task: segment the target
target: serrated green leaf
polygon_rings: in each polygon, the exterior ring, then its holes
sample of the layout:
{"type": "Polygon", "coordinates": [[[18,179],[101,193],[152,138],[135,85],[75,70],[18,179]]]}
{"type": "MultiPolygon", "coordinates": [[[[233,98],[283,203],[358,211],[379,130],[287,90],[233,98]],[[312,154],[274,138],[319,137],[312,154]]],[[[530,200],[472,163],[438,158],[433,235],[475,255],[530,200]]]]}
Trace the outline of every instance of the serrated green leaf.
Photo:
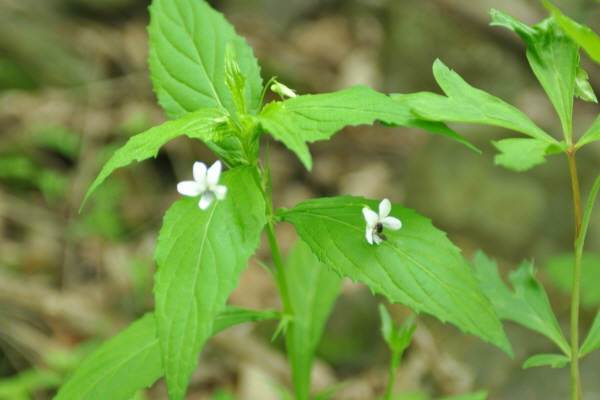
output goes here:
{"type": "Polygon", "coordinates": [[[582,358],[591,352],[600,348],[600,310],[599,310],[587,335],[581,347],[579,354],[580,358],[582,358]]]}
{"type": "Polygon", "coordinates": [[[258,118],[264,130],[283,143],[298,156],[308,170],[312,168],[312,160],[306,143],[322,140],[327,140],[334,134],[346,126],[352,126],[364,124],[373,124],[377,119],[389,126],[397,126],[418,127],[434,133],[439,133],[452,138],[476,150],[470,143],[443,124],[438,122],[421,120],[410,113],[409,108],[398,104],[388,96],[365,86],[357,86],[332,93],[313,95],[303,95],[280,102],[272,102],[265,106],[258,118]]]}
{"type": "Polygon", "coordinates": [[[524,138],[512,138],[499,141],[492,141],[495,147],[503,153],[495,156],[495,164],[502,165],[507,168],[517,171],[524,171],[530,169],[535,166],[546,162],[545,155],[549,144],[538,139],[524,138]]]}
{"type": "Polygon", "coordinates": [[[500,319],[513,321],[522,325],[547,337],[557,345],[565,355],[570,356],[570,347],[563,334],[553,313],[543,286],[534,278],[533,267],[529,262],[523,262],[518,269],[509,276],[515,290],[514,292],[503,282],[498,273],[497,264],[485,256],[481,251],[475,255],[474,264],[477,270],[482,287],[486,295],[492,302],[500,319]]]}
{"type": "Polygon", "coordinates": [[[265,204],[260,187],[260,182],[254,167],[238,167],[223,173],[220,184],[228,186],[228,193],[224,200],[216,202],[204,211],[199,209],[197,199],[185,197],[177,201],[167,212],[160,232],[155,254],[158,270],[155,279],[156,317],[170,399],[175,400],[183,399],[191,374],[195,367],[200,350],[210,335],[215,317],[221,312],[230,293],[237,286],[239,276],[246,267],[247,261],[258,246],[261,231],[265,223],[265,204]]]}
{"type": "Polygon", "coordinates": [[[232,47],[228,44],[226,47],[225,66],[225,82],[229,90],[233,102],[236,106],[237,112],[241,115],[247,114],[247,104],[245,95],[246,83],[247,81],[245,76],[241,72],[236,60],[232,47]]]}
{"type": "Polygon", "coordinates": [[[527,45],[526,55],[534,73],[549,97],[561,121],[564,134],[570,140],[572,125],[572,113],[576,74],[579,67],[579,61],[578,44],[565,34],[554,18],[549,18],[534,26],[530,27],[515,18],[493,9],[490,13],[493,21],[491,25],[503,26],[516,32],[527,45]]]}
{"type": "Polygon", "coordinates": [[[438,59],[434,62],[433,71],[436,80],[444,92],[446,96],[428,92],[421,92],[407,95],[393,94],[392,98],[399,103],[410,107],[418,117],[435,121],[474,123],[498,126],[520,132],[548,143],[557,143],[557,141],[541,129],[519,110],[500,99],[488,93],[471,86],[455,72],[451,70],[438,59]]]}
{"type": "Polygon", "coordinates": [[[340,293],[341,277],[318,260],[305,243],[299,241],[288,255],[285,279],[288,287],[292,315],[286,331],[286,346],[292,369],[292,374],[296,399],[308,399],[310,392],[310,373],[315,350],[321,338],[326,323],[334,305],[340,293]]]}
{"type": "Polygon", "coordinates": [[[82,206],[93,191],[116,169],[128,165],[134,161],[141,161],[156,156],[161,146],[171,139],[183,135],[205,141],[220,141],[233,134],[227,123],[222,122],[222,118],[227,118],[226,110],[219,108],[204,109],[189,113],[185,117],[175,121],[169,121],[130,138],[111,158],[103,167],[100,173],[89,188],[83,201],[82,206]]]}
{"type": "Polygon", "coordinates": [[[578,23],[566,16],[557,8],[547,1],[544,2],[545,7],[551,11],[553,16],[570,37],[574,40],[587,52],[591,59],[600,64],[600,37],[588,27],[578,23]]]}
{"type": "Polygon", "coordinates": [[[570,358],[564,355],[556,354],[539,354],[531,357],[526,360],[521,368],[526,369],[531,367],[548,366],[555,368],[562,368],[566,366],[570,362],[570,358]]]}
{"type": "MultiPolygon", "coordinates": [[[[156,321],[153,313],[148,313],[107,341],[96,351],[82,362],[67,382],[60,389],[54,400],[91,400],[96,399],[127,400],[131,398],[137,389],[150,386],[163,375],[160,348],[156,330],[156,321]]],[[[239,307],[228,306],[215,320],[213,327],[212,335],[231,326],[246,322],[255,322],[280,318],[280,313],[272,310],[258,311],[243,309],[239,307]]]]}
{"type": "Polygon", "coordinates": [[[588,143],[595,141],[600,140],[600,114],[595,120],[590,127],[581,138],[577,143],[577,147],[580,147],[588,143]]]}
{"type": "Polygon", "coordinates": [[[83,361],[70,378],[59,390],[54,400],[103,400],[107,399],[116,400],[129,400],[138,389],[151,386],[155,381],[163,375],[160,358],[160,351],[156,334],[156,326],[154,316],[151,312],[147,314],[107,341],[96,351],[83,361]]]}
{"type": "Polygon", "coordinates": [[[366,284],[371,291],[385,296],[390,302],[405,304],[417,312],[426,312],[443,321],[449,321],[464,331],[472,333],[497,346],[509,354],[513,353],[499,321],[488,299],[482,293],[472,267],[461,257],[460,252],[447,238],[445,233],[434,228],[429,219],[416,214],[413,210],[394,204],[390,215],[401,220],[404,226],[398,231],[385,231],[388,240],[379,245],[369,245],[365,237],[366,224],[362,212],[364,206],[377,210],[379,202],[358,197],[344,196],[333,198],[324,198],[300,202],[292,210],[278,210],[277,214],[283,221],[292,222],[301,237],[310,247],[320,260],[339,273],[366,284]]]}
{"type": "Polygon", "coordinates": [[[260,70],[252,50],[227,21],[222,14],[214,10],[203,0],[174,1],[170,0],[154,0],[149,8],[150,12],[150,24],[148,28],[150,43],[149,63],[154,90],[158,97],[159,103],[171,119],[181,118],[189,112],[204,108],[222,107],[232,111],[232,100],[224,79],[226,48],[228,44],[232,46],[241,72],[247,79],[245,94],[251,113],[255,113],[259,109],[262,89],[260,70]]]}

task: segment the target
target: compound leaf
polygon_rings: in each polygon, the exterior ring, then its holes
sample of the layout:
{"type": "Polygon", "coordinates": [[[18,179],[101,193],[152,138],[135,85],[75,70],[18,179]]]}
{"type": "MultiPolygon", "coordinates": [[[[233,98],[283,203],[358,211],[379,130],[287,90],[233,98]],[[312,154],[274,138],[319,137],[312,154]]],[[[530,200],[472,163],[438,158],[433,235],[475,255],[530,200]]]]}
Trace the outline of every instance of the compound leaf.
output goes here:
{"type": "Polygon", "coordinates": [[[500,318],[518,323],[549,338],[561,349],[565,355],[570,356],[570,347],[559,326],[542,285],[535,279],[533,267],[529,262],[524,262],[509,276],[514,288],[514,292],[505,284],[499,276],[496,263],[489,259],[480,251],[475,257],[474,263],[481,281],[483,290],[494,306],[500,318]]]}
{"type": "Polygon", "coordinates": [[[471,86],[455,72],[451,70],[438,59],[434,62],[433,71],[436,80],[446,95],[444,96],[429,92],[421,92],[407,95],[393,94],[392,98],[398,102],[411,108],[414,114],[423,119],[428,119],[434,121],[440,121],[474,123],[498,126],[517,131],[550,144],[554,144],[558,142],[542,130],[520,111],[502,100],[488,93],[471,86]]]}
{"type": "Polygon", "coordinates": [[[525,138],[512,138],[499,141],[493,141],[494,146],[503,153],[495,156],[495,163],[516,171],[525,171],[535,166],[546,162],[545,155],[548,147],[548,143],[537,139],[525,138]]]}
{"type": "Polygon", "coordinates": [[[527,25],[507,14],[491,9],[492,21],[491,25],[503,26],[517,33],[527,45],[527,58],[534,73],[549,97],[561,121],[564,134],[571,136],[573,101],[576,77],[579,66],[578,44],[566,35],[554,18],[549,18],[532,27],[527,25]]]}
{"type": "Polygon", "coordinates": [[[545,366],[550,366],[553,368],[562,368],[566,366],[570,362],[570,358],[564,355],[556,354],[539,354],[531,357],[526,360],[523,365],[523,369],[532,367],[545,366]]]}
{"type": "Polygon", "coordinates": [[[588,27],[578,23],[566,16],[557,8],[549,2],[544,0],[544,5],[549,9],[556,20],[565,32],[583,48],[595,62],[600,63],[600,37],[588,27]]]}

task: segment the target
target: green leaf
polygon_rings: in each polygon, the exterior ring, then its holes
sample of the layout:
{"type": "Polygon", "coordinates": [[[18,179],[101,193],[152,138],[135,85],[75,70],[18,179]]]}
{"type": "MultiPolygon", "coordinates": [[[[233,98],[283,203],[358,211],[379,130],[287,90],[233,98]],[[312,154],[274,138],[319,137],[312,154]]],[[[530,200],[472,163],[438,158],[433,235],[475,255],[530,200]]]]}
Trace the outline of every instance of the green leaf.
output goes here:
{"type": "Polygon", "coordinates": [[[265,223],[265,205],[255,167],[238,167],[223,173],[220,183],[229,187],[226,198],[213,204],[205,211],[199,210],[197,198],[185,197],[179,200],[167,211],[159,236],[155,254],[158,270],[155,279],[156,317],[170,399],[175,400],[183,399],[190,376],[196,366],[198,355],[206,340],[210,337],[214,320],[223,309],[230,293],[237,286],[239,276],[246,267],[247,261],[258,246],[261,231],[265,223]]]}
{"type": "Polygon", "coordinates": [[[257,159],[259,147],[258,146],[254,146],[249,153],[246,153],[242,146],[242,143],[239,137],[230,136],[216,143],[211,141],[204,142],[208,147],[231,168],[245,165],[249,165],[249,158],[257,159]]]}
{"type": "Polygon", "coordinates": [[[495,147],[503,153],[495,156],[495,163],[516,171],[524,171],[530,169],[535,166],[546,162],[545,155],[549,144],[538,139],[522,138],[512,138],[499,141],[492,141],[495,147]]]}
{"type": "Polygon", "coordinates": [[[599,310],[589,331],[587,335],[585,340],[582,345],[579,353],[580,359],[591,352],[600,348],[600,310],[599,310]]]}
{"type": "Polygon", "coordinates": [[[579,65],[578,44],[565,34],[554,18],[549,18],[536,25],[531,27],[508,15],[493,9],[490,13],[493,21],[491,25],[503,26],[516,32],[527,45],[527,57],[534,73],[546,92],[554,107],[561,121],[563,132],[569,140],[572,133],[572,114],[576,75],[579,65]]]}
{"type": "Polygon", "coordinates": [[[241,72],[230,44],[226,45],[225,68],[225,82],[230,92],[231,97],[236,107],[238,113],[243,115],[248,113],[245,93],[247,79],[241,72]]]}
{"type": "Polygon", "coordinates": [[[274,319],[281,319],[282,317],[280,312],[273,310],[264,310],[260,311],[245,309],[241,307],[228,305],[223,312],[218,315],[214,321],[212,334],[211,336],[232,326],[248,322],[256,322],[274,319]]]}
{"type": "Polygon", "coordinates": [[[471,86],[455,72],[451,70],[438,59],[434,62],[433,71],[435,78],[447,97],[438,94],[427,92],[422,92],[406,95],[396,94],[391,97],[399,103],[410,107],[418,117],[435,121],[474,123],[498,126],[520,132],[548,143],[557,143],[557,141],[542,130],[520,111],[502,100],[488,93],[471,86]]]}
{"type": "Polygon", "coordinates": [[[54,400],[102,400],[106,399],[117,400],[121,399],[126,400],[130,399],[138,389],[151,386],[155,381],[163,375],[160,358],[160,350],[156,333],[156,325],[153,313],[148,313],[112,338],[108,340],[96,351],[83,361],[70,378],[60,389],[54,400]]]}
{"type": "Polygon", "coordinates": [[[228,118],[225,110],[220,108],[198,110],[188,114],[183,118],[175,121],[169,121],[130,138],[111,158],[104,166],[98,176],[89,188],[83,201],[82,206],[93,191],[116,169],[128,165],[134,161],[140,161],[156,156],[161,146],[171,139],[185,134],[191,138],[195,138],[205,141],[219,141],[233,134],[231,128],[222,120],[228,118]]]}
{"type": "Polygon", "coordinates": [[[381,327],[382,335],[385,341],[390,345],[395,337],[397,337],[398,333],[398,329],[396,324],[395,324],[385,306],[381,302],[378,307],[381,320],[381,327]]]}
{"type": "MultiPolygon", "coordinates": [[[[163,375],[159,342],[156,332],[156,321],[153,313],[148,313],[107,341],[78,367],[68,381],[60,389],[54,400],[89,400],[96,399],[127,400],[131,398],[137,389],[150,386],[163,375]]],[[[248,310],[237,307],[229,306],[215,319],[212,335],[231,326],[246,322],[255,322],[280,318],[280,313],[270,310],[260,311],[248,310]]]]}
{"type": "Polygon", "coordinates": [[[597,99],[588,79],[588,74],[582,68],[578,68],[576,77],[575,96],[585,101],[594,103],[598,103],[597,99]]]}
{"type": "Polygon", "coordinates": [[[600,139],[600,114],[590,127],[581,138],[577,143],[577,147],[580,147],[586,144],[600,139]]]}
{"type": "Polygon", "coordinates": [[[283,143],[298,156],[308,170],[312,168],[312,160],[306,142],[312,142],[320,140],[327,140],[334,134],[346,126],[352,125],[371,124],[378,120],[389,126],[401,126],[418,127],[434,133],[439,133],[450,137],[476,150],[470,143],[440,122],[424,121],[411,114],[409,108],[398,104],[389,97],[366,86],[357,86],[352,88],[332,93],[313,95],[303,95],[280,102],[272,102],[265,106],[258,118],[264,130],[283,143]]]}
{"type": "Polygon", "coordinates": [[[578,23],[566,16],[557,8],[547,1],[544,2],[545,7],[552,12],[552,14],[565,32],[582,47],[595,62],[600,63],[600,37],[588,27],[578,23]]]}
{"type": "Polygon", "coordinates": [[[508,354],[512,354],[512,350],[489,300],[482,293],[472,267],[461,257],[460,252],[447,238],[445,233],[434,228],[429,219],[422,217],[410,209],[394,204],[390,215],[401,220],[404,226],[398,231],[385,231],[388,240],[379,245],[369,245],[365,237],[366,224],[362,212],[364,206],[377,210],[379,202],[358,197],[344,196],[333,198],[324,198],[300,202],[291,210],[278,210],[277,214],[283,221],[292,222],[301,237],[321,261],[340,274],[364,283],[374,292],[383,295],[391,302],[405,304],[417,312],[426,312],[443,321],[450,321],[464,331],[472,333],[497,346],[508,354]]]}
{"type": "Polygon", "coordinates": [[[291,311],[291,321],[287,326],[285,338],[286,346],[292,369],[293,380],[296,399],[308,399],[310,392],[310,373],[315,350],[321,338],[326,323],[340,292],[342,278],[319,261],[304,242],[298,241],[287,258],[287,265],[285,278],[289,292],[291,311]]]}
{"type": "Polygon", "coordinates": [[[191,1],[154,0],[149,8],[150,12],[150,23],[148,28],[150,39],[149,63],[154,90],[158,97],[159,103],[171,119],[181,118],[189,112],[204,108],[222,107],[232,111],[232,102],[229,90],[224,80],[226,48],[228,44],[233,48],[241,72],[247,80],[245,94],[251,113],[256,113],[259,108],[262,89],[262,81],[259,68],[252,50],[227,21],[222,14],[213,9],[203,0],[191,1]]]}
{"type": "Polygon", "coordinates": [[[528,262],[524,262],[519,266],[518,270],[511,273],[509,278],[513,285],[514,292],[503,282],[498,273],[497,264],[485,256],[482,252],[477,252],[474,261],[484,292],[491,301],[499,317],[504,320],[510,320],[520,324],[549,338],[563,351],[565,355],[570,356],[570,347],[559,326],[542,285],[535,279],[532,265],[528,262]]]}
{"type": "MultiPolygon", "coordinates": [[[[417,325],[412,323],[414,315],[407,319],[399,330],[396,323],[392,319],[384,305],[381,302],[378,307],[381,320],[381,328],[383,337],[391,350],[401,355],[406,348],[410,345],[412,337],[417,325]]],[[[401,360],[398,356],[398,362],[401,360]]],[[[394,367],[397,368],[399,364],[394,367]]]]}
{"type": "Polygon", "coordinates": [[[533,367],[546,366],[550,366],[553,368],[562,368],[566,366],[570,362],[570,358],[564,355],[556,354],[539,354],[531,357],[526,360],[523,365],[523,369],[533,367]]]}

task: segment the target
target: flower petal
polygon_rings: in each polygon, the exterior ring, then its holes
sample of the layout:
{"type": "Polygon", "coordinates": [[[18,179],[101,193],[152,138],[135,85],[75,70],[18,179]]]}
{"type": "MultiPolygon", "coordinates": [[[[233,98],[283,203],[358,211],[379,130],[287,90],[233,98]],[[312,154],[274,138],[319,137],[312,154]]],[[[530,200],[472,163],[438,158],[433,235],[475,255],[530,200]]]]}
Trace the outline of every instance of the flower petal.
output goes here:
{"type": "Polygon", "coordinates": [[[204,188],[195,181],[187,180],[189,181],[182,181],[177,184],[177,191],[182,195],[192,197],[196,197],[204,191],[204,188]]]}
{"type": "Polygon", "coordinates": [[[373,243],[373,230],[371,227],[367,226],[366,229],[366,238],[368,243],[372,245],[373,243]]]}
{"type": "Polygon", "coordinates": [[[384,198],[381,202],[379,206],[379,215],[381,219],[382,219],[388,216],[390,211],[391,211],[391,204],[389,200],[390,199],[384,198]]]}
{"type": "Polygon", "coordinates": [[[207,187],[211,190],[218,184],[222,168],[222,165],[219,159],[208,169],[206,176],[207,187]]]}
{"type": "Polygon", "coordinates": [[[225,198],[227,191],[227,186],[223,185],[216,185],[212,190],[212,191],[217,199],[219,200],[223,200],[225,198]]]}
{"type": "Polygon", "coordinates": [[[397,218],[388,216],[382,219],[381,220],[381,224],[382,223],[384,227],[390,230],[397,230],[401,228],[402,226],[402,222],[398,219],[397,218]]]}
{"type": "Polygon", "coordinates": [[[377,245],[381,244],[383,240],[378,236],[376,235],[372,235],[374,241],[377,245]]]}
{"type": "Polygon", "coordinates": [[[214,196],[213,192],[207,191],[203,193],[201,198],[199,202],[199,206],[201,210],[205,210],[209,207],[213,200],[214,196]]]}
{"type": "Polygon", "coordinates": [[[204,163],[198,161],[194,163],[193,168],[193,176],[195,181],[202,184],[204,186],[206,185],[206,181],[207,167],[204,163]]]}
{"type": "Polygon", "coordinates": [[[367,227],[372,229],[376,224],[379,220],[379,215],[375,212],[365,207],[362,210],[364,217],[367,223],[367,227]]]}

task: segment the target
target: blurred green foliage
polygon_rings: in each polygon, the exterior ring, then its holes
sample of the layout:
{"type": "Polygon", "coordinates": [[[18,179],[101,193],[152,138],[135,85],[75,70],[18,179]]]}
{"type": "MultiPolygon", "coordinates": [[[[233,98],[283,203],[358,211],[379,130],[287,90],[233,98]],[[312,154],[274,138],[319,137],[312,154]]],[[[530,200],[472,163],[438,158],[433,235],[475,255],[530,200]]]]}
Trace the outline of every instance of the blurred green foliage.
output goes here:
{"type": "MultiPolygon", "coordinates": [[[[600,282],[600,255],[596,253],[589,253],[584,252],[582,257],[581,302],[584,307],[594,307],[600,305],[600,287],[597,282],[600,282]]],[[[546,270],[553,282],[559,289],[565,293],[571,293],[573,282],[573,273],[574,257],[573,253],[563,253],[552,257],[545,264],[546,270]]]]}

